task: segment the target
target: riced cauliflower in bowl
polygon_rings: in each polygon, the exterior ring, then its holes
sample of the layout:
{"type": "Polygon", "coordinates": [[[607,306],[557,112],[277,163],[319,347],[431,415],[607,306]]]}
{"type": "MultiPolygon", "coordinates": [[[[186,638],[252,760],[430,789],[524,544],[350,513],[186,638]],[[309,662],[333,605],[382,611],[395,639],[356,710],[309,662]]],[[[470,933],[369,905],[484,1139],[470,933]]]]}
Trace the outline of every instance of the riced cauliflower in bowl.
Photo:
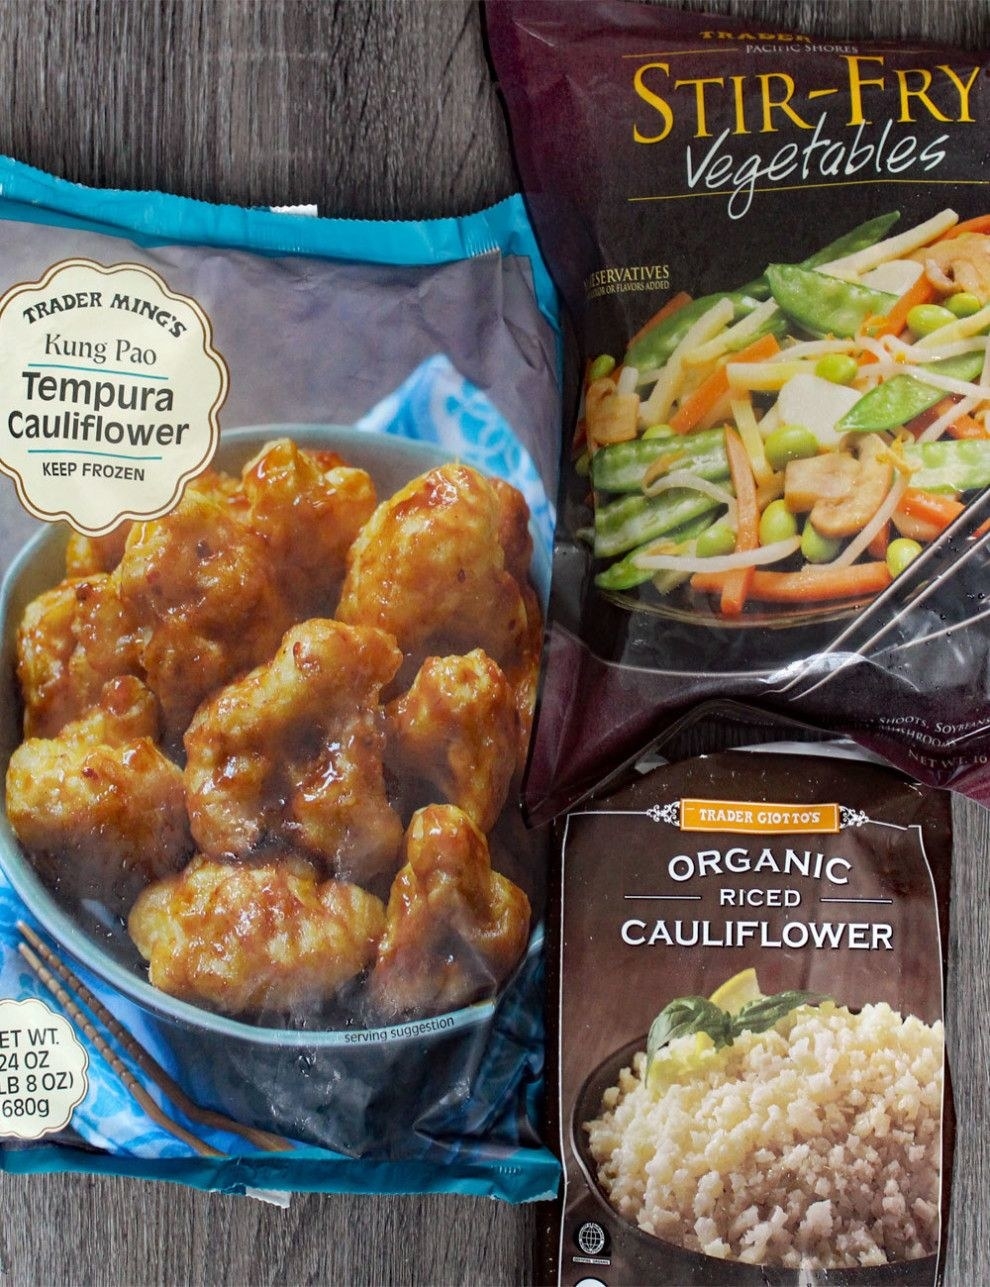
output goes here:
{"type": "MultiPolygon", "coordinates": [[[[698,1028],[671,1039],[649,1059],[643,1042],[619,1053],[593,1116],[574,1123],[577,1151],[601,1195],[628,1222],[647,1235],[720,1260],[798,1270],[874,1268],[934,1256],[939,1240],[944,1037],[942,1025],[899,1014],[885,1003],[865,1005],[857,1012],[825,999],[818,1004],[798,1004],[765,1031],[751,1031],[736,1019],[737,1032],[727,1039],[698,1028]]],[[[579,1111],[590,1103],[582,1094],[579,1111]]]]}

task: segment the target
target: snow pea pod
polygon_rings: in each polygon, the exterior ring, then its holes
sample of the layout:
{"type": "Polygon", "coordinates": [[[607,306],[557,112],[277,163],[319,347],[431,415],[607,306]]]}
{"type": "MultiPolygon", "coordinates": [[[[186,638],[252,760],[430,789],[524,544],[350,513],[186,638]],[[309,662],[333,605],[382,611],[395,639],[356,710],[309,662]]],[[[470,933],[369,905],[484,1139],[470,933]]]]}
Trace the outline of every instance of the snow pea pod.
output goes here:
{"type": "MultiPolygon", "coordinates": [[[[876,432],[898,428],[934,406],[946,396],[945,390],[926,383],[914,376],[898,375],[878,385],[860,398],[836,424],[837,432],[876,432]]],[[[925,369],[951,378],[970,381],[979,377],[985,360],[982,351],[959,355],[926,365],[925,369]]]]}
{"type": "Polygon", "coordinates": [[[612,492],[636,492],[641,490],[645,471],[663,462],[665,466],[664,472],[674,469],[686,469],[707,479],[714,480],[728,477],[729,469],[724,448],[724,430],[720,427],[686,436],[663,440],[641,438],[630,442],[618,443],[599,449],[593,457],[591,468],[592,483],[597,490],[612,492]]]}
{"type": "Polygon", "coordinates": [[[883,238],[900,217],[900,211],[893,211],[864,222],[800,263],[801,268],[812,270],[838,259],[854,254],[875,244],[883,238]]]}
{"type": "Polygon", "coordinates": [[[685,305],[646,332],[641,338],[629,347],[624,358],[624,365],[634,367],[641,371],[652,370],[663,365],[683,339],[692,325],[716,304],[725,298],[732,301],[734,309],[733,321],[740,320],[754,310],[762,301],[756,294],[750,294],[744,291],[714,293],[695,300],[685,305]]]}
{"type": "Polygon", "coordinates": [[[914,468],[910,481],[911,487],[927,491],[959,493],[981,490],[990,485],[990,439],[951,440],[947,439],[926,443],[910,444],[904,448],[904,457],[914,468]]]}
{"type": "MultiPolygon", "coordinates": [[[[900,217],[900,211],[893,211],[862,223],[800,262],[799,267],[806,269],[814,269],[838,259],[854,254],[875,244],[883,238],[900,217]]],[[[770,292],[769,283],[765,273],[738,289],[766,300],[770,292]]]]}
{"type": "MultiPolygon", "coordinates": [[[[655,539],[639,545],[623,558],[614,563],[595,577],[595,583],[599,588],[616,591],[630,589],[659,575],[653,571],[635,566],[634,559],[654,546],[655,539]]],[[[714,512],[709,512],[668,534],[669,553],[675,555],[693,553],[695,540],[715,522],[714,512]]],[[[671,572],[661,574],[660,593],[667,593],[685,580],[689,574],[671,572]]]]}
{"type": "Polygon", "coordinates": [[[887,313],[897,297],[887,292],[875,290],[794,265],[775,264],[768,267],[767,274],[773,296],[779,307],[803,330],[816,337],[830,336],[853,337],[868,317],[887,313]]]}
{"type": "MultiPolygon", "coordinates": [[[[770,296],[771,288],[767,272],[733,292],[716,293],[695,300],[652,328],[627,350],[623,364],[642,370],[653,370],[663,365],[695,321],[722,298],[730,298],[734,306],[734,321],[739,321],[770,296]]],[[[802,261],[798,267],[810,270],[873,245],[882,238],[899,217],[899,212],[895,211],[864,222],[802,261]]],[[[779,319],[773,319],[759,334],[772,330],[782,335],[787,328],[781,328],[779,319]]],[[[745,339],[746,344],[759,336],[752,334],[745,339]]]]}
{"type": "Polygon", "coordinates": [[[690,489],[670,489],[655,498],[638,495],[623,496],[618,500],[595,509],[595,555],[599,558],[610,558],[624,554],[638,546],[667,535],[688,522],[722,507],[709,496],[690,489]]]}

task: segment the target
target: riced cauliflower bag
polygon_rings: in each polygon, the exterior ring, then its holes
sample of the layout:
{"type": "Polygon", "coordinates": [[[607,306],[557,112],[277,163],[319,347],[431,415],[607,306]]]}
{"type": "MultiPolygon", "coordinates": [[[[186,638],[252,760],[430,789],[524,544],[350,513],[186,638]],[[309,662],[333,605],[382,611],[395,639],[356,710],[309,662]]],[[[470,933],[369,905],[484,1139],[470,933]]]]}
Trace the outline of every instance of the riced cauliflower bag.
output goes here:
{"type": "Polygon", "coordinates": [[[822,42],[760,22],[603,0],[576,5],[556,0],[491,1],[487,7],[489,39],[524,189],[545,254],[575,320],[583,361],[575,429],[569,431],[546,674],[526,796],[535,820],[564,808],[698,701],[727,694],[852,736],[920,779],[987,799],[990,712],[986,586],[990,472],[990,171],[987,63],[983,52],[864,42],[822,42]]]}
{"type": "Polygon", "coordinates": [[[0,827],[0,1169],[76,1169],[172,1179],[210,1188],[468,1192],[524,1201],[554,1192],[558,1167],[536,1132],[542,1073],[543,842],[523,828],[518,807],[543,635],[559,429],[555,297],[518,198],[467,218],[413,224],[336,221],[216,206],[154,194],[91,191],[0,160],[0,536],[5,807],[0,827]]]}
{"type": "MultiPolygon", "coordinates": [[[[561,910],[559,985],[559,1139],[566,1180],[558,1227],[549,1232],[540,1280],[575,1286],[596,1283],[794,1287],[896,1284],[931,1287],[942,1281],[952,1168],[953,1119],[943,1027],[952,844],[950,797],[846,749],[782,743],[779,724],[767,745],[663,763],[658,757],[619,776],[560,820],[561,910]]],[[[725,737],[729,710],[707,712],[725,737]]]]}

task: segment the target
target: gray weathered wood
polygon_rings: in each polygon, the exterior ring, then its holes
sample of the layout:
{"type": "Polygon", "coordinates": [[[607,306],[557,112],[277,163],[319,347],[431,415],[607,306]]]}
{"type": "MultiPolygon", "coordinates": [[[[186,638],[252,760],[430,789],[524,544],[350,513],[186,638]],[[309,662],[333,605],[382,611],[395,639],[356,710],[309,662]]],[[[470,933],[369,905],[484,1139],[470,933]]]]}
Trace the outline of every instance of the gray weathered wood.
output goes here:
{"type": "MultiPolygon", "coordinates": [[[[73,180],[110,186],[159,188],[224,201],[258,204],[317,201],[325,213],[371,217],[424,216],[467,211],[501,198],[515,187],[502,119],[484,60],[477,7],[461,0],[68,0],[8,0],[0,5],[0,82],[5,86],[5,109],[0,115],[0,150],[73,180]]],[[[134,1182],[58,1176],[0,1179],[0,1277],[12,1284],[252,1283],[441,1284],[528,1282],[533,1214],[475,1199],[302,1197],[286,1212],[253,1202],[134,1182]]],[[[962,847],[956,885],[950,1029],[959,1130],[949,1275],[953,1287],[990,1283],[990,1179],[987,1160],[990,979],[990,915],[987,896],[988,816],[961,805],[958,818],[962,847]]],[[[926,37],[973,46],[990,44],[990,9],[985,0],[710,0],[699,9],[760,14],[762,21],[837,37],[874,35],[926,37]]]]}

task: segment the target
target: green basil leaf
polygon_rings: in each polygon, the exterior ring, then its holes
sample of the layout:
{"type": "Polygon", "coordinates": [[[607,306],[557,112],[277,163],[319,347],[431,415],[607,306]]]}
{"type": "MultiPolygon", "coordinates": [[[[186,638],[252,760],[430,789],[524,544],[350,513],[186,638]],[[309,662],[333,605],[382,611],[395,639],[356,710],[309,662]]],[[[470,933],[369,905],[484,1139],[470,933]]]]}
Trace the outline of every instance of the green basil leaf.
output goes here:
{"type": "Polygon", "coordinates": [[[771,996],[758,998],[744,1005],[731,1020],[732,1039],[745,1032],[760,1033],[768,1031],[793,1010],[803,1005],[819,1005],[829,998],[824,995],[804,991],[790,990],[771,996]]]}
{"type": "Polygon", "coordinates": [[[727,1045],[732,1039],[730,1015],[703,996],[690,996],[675,999],[664,1008],[651,1025],[647,1042],[647,1061],[648,1067],[657,1051],[676,1039],[693,1033],[706,1032],[712,1039],[717,1047],[727,1045]]]}

